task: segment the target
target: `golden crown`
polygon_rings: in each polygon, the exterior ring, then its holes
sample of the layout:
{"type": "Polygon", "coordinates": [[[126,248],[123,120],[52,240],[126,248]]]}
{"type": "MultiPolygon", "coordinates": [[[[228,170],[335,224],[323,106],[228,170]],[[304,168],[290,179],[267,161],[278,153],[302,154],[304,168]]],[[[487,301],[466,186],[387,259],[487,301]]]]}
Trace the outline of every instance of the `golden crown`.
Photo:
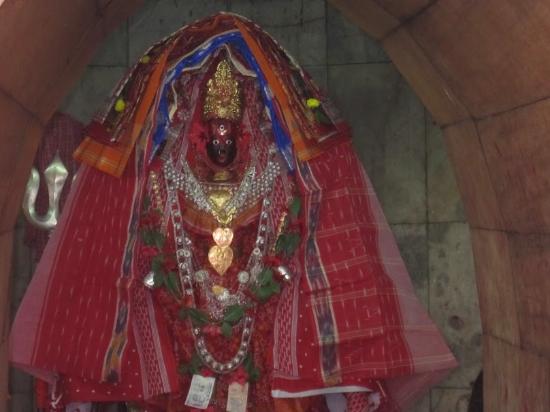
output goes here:
{"type": "Polygon", "coordinates": [[[241,114],[241,106],[239,85],[238,81],[234,78],[229,62],[224,59],[218,63],[216,70],[212,78],[208,80],[206,93],[203,110],[203,115],[206,120],[217,118],[235,121],[239,119],[241,114]]]}

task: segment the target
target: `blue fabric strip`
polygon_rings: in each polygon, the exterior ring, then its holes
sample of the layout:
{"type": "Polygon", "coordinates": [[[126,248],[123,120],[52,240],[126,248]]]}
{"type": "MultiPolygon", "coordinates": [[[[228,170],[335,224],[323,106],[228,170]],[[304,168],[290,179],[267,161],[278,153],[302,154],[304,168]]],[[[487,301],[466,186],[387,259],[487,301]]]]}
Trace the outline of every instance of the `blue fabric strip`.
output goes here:
{"type": "Polygon", "coordinates": [[[279,118],[272,95],[264,75],[251,51],[242,36],[239,32],[231,32],[215,37],[198,49],[192,54],[183,59],[171,70],[166,75],[163,85],[162,95],[159,102],[156,129],[154,135],[154,140],[155,148],[157,148],[164,142],[169,125],[168,102],[168,95],[171,84],[174,80],[178,79],[185,68],[200,64],[220,47],[227,44],[232,46],[239,51],[252,70],[256,73],[258,79],[263,100],[270,116],[275,142],[290,170],[294,170],[294,160],[291,140],[285,127],[283,121],[279,118]]]}

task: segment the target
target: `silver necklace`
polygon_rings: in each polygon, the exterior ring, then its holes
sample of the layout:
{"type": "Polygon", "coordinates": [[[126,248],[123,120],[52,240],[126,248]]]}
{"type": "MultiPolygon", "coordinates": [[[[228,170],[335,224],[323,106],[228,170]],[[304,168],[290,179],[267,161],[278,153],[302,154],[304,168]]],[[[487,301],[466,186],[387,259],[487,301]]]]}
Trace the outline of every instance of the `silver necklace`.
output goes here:
{"type": "MultiPolygon", "coordinates": [[[[206,269],[195,270],[192,240],[184,230],[181,210],[177,193],[178,183],[172,160],[168,158],[164,165],[164,171],[176,250],[176,256],[181,287],[183,293],[191,298],[191,307],[197,308],[194,293],[194,283],[198,285],[204,284],[208,288],[209,273],[206,269]]],[[[271,204],[269,197],[263,199],[259,221],[256,241],[247,263],[246,270],[239,272],[239,288],[235,294],[227,294],[225,299],[214,299],[222,305],[214,305],[212,318],[219,320],[228,302],[246,302],[246,297],[243,292],[246,285],[255,283],[258,275],[263,270],[263,258],[267,250],[268,243],[267,238],[271,204]]],[[[206,347],[204,335],[201,327],[195,327],[191,324],[192,335],[194,339],[196,352],[205,366],[217,373],[224,374],[235,370],[244,360],[248,352],[254,320],[252,316],[246,314],[240,323],[242,328],[241,339],[238,351],[228,362],[218,362],[206,347]]],[[[253,313],[256,308],[255,303],[251,302],[253,313]]]]}
{"type": "Polygon", "coordinates": [[[276,150],[273,145],[269,150],[269,157],[265,168],[261,175],[256,178],[256,167],[252,166],[247,169],[239,186],[228,201],[222,206],[216,205],[206,194],[203,186],[195,176],[188,163],[184,159],[181,163],[181,171],[173,171],[172,176],[175,182],[177,189],[182,190],[187,199],[194,203],[199,210],[209,213],[215,216],[230,216],[234,214],[242,212],[245,208],[252,206],[258,199],[267,195],[271,190],[275,180],[279,175],[281,171],[281,167],[275,159],[276,150]]]}

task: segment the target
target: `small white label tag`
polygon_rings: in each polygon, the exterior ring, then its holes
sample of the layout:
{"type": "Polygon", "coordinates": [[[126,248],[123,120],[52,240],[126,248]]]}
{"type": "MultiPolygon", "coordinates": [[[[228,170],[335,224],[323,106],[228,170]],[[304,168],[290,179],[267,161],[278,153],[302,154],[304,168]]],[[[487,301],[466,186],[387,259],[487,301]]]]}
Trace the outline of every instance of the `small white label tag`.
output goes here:
{"type": "Polygon", "coordinates": [[[199,409],[206,409],[208,406],[214,389],[215,381],[215,377],[204,377],[200,375],[195,374],[192,379],[187,397],[184,405],[191,407],[199,409]]]}
{"type": "Polygon", "coordinates": [[[79,402],[75,403],[71,403],[66,406],[65,412],[91,412],[92,410],[92,403],[82,403],[79,402]]]}
{"type": "Polygon", "coordinates": [[[228,390],[228,395],[226,411],[231,412],[246,412],[247,406],[248,389],[249,385],[247,382],[243,385],[237,382],[234,382],[229,385],[228,390]]]}

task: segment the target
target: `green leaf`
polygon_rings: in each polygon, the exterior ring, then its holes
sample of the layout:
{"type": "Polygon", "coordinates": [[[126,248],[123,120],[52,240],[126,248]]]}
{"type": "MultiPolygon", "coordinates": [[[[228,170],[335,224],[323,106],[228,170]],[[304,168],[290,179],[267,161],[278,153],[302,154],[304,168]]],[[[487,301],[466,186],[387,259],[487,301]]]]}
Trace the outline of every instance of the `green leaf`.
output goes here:
{"type": "Polygon", "coordinates": [[[281,289],[280,285],[278,282],[274,281],[269,285],[269,289],[272,295],[280,293],[281,289]]]}
{"type": "Polygon", "coordinates": [[[260,377],[260,370],[257,368],[255,367],[248,373],[249,377],[249,381],[253,383],[258,381],[260,377]]]}
{"type": "Polygon", "coordinates": [[[191,321],[194,326],[203,326],[209,323],[209,319],[207,314],[199,309],[193,308],[185,308],[180,311],[180,319],[184,319],[189,317],[191,321]],[[181,312],[185,311],[185,313],[181,312]]]}
{"type": "Polygon", "coordinates": [[[140,232],[143,243],[148,246],[152,246],[154,245],[154,241],[153,237],[152,232],[151,230],[141,230],[140,232]]]}
{"type": "Polygon", "coordinates": [[[260,302],[264,303],[274,294],[273,287],[271,284],[269,284],[265,286],[255,287],[251,289],[252,292],[260,302]]]}
{"type": "Polygon", "coordinates": [[[272,269],[268,268],[264,268],[260,274],[258,276],[258,282],[261,286],[266,285],[272,281],[273,279],[273,273],[272,269]]]}
{"type": "Polygon", "coordinates": [[[202,362],[198,354],[194,353],[189,362],[187,363],[183,363],[179,366],[178,370],[180,374],[188,374],[192,375],[198,373],[200,370],[202,366],[202,362]]]}
{"type": "Polygon", "coordinates": [[[277,239],[275,246],[275,253],[278,254],[282,253],[285,250],[286,246],[285,242],[286,240],[285,234],[281,234],[277,239]]]}
{"type": "Polygon", "coordinates": [[[301,208],[301,199],[298,197],[294,197],[289,207],[289,212],[292,218],[295,219],[297,218],[300,212],[301,208]]]}
{"type": "Polygon", "coordinates": [[[236,323],[244,316],[245,312],[245,307],[241,305],[236,304],[228,307],[224,315],[223,321],[231,324],[235,324],[236,323]]]}
{"type": "Polygon", "coordinates": [[[143,208],[146,213],[149,209],[151,205],[151,200],[149,196],[145,195],[143,201],[143,208]]]}
{"type": "Polygon", "coordinates": [[[298,247],[300,243],[300,235],[297,233],[291,233],[287,234],[287,240],[286,253],[289,257],[295,252],[298,247]]]}
{"type": "Polygon", "coordinates": [[[232,331],[233,333],[232,327],[230,323],[224,321],[221,325],[221,331],[224,337],[229,338],[232,336],[232,331]]]}
{"type": "Polygon", "coordinates": [[[255,382],[259,379],[260,375],[260,371],[255,365],[251,355],[249,353],[243,362],[243,366],[248,375],[250,383],[251,382],[255,382]]]}
{"type": "Polygon", "coordinates": [[[162,287],[165,283],[165,278],[163,274],[155,272],[153,278],[153,283],[155,288],[160,287],[162,287]]]}
{"type": "Polygon", "coordinates": [[[318,122],[322,124],[329,125],[333,124],[332,123],[332,122],[328,117],[322,108],[323,107],[319,107],[314,110],[315,117],[318,122]]]}
{"type": "Polygon", "coordinates": [[[165,279],[164,282],[169,292],[176,296],[179,296],[178,279],[175,273],[171,272],[166,275],[164,279],[165,279]]]}
{"type": "Polygon", "coordinates": [[[162,249],[165,241],[165,237],[160,232],[151,230],[151,232],[153,243],[158,249],[162,249]]]}
{"type": "Polygon", "coordinates": [[[156,273],[162,273],[163,259],[162,255],[157,255],[152,259],[151,266],[152,271],[156,273]]]}
{"type": "Polygon", "coordinates": [[[283,254],[289,258],[295,252],[299,245],[301,240],[299,233],[291,232],[293,233],[285,233],[281,234],[277,240],[275,250],[277,254],[283,254]]]}
{"type": "Polygon", "coordinates": [[[186,320],[189,315],[188,311],[187,313],[187,308],[182,308],[178,313],[178,318],[179,316],[180,320],[186,320]]]}
{"type": "Polygon", "coordinates": [[[141,236],[144,244],[150,246],[155,246],[159,249],[162,249],[165,239],[163,235],[159,231],[150,229],[141,230],[141,236]]]}
{"type": "Polygon", "coordinates": [[[246,372],[247,370],[247,373],[249,369],[254,366],[253,360],[252,359],[250,355],[251,354],[247,354],[247,355],[243,362],[243,366],[246,372]]]}

